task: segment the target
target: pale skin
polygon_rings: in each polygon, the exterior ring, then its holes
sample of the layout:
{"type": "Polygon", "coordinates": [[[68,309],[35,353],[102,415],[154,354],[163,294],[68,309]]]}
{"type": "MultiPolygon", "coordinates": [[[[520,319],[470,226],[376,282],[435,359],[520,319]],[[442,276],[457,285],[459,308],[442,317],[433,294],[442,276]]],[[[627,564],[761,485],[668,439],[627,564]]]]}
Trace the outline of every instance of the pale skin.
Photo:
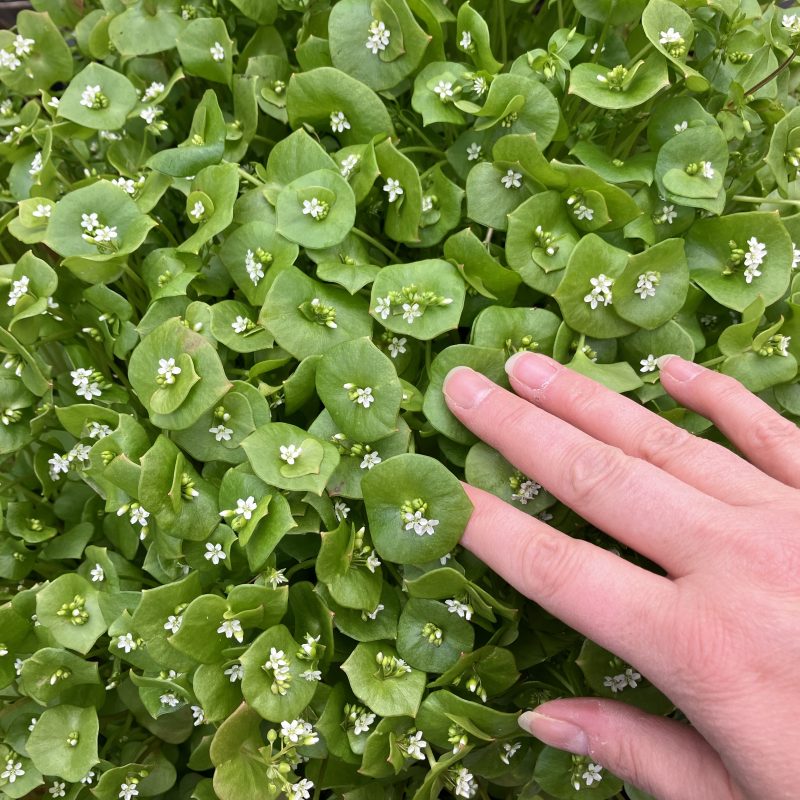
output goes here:
{"type": "Polygon", "coordinates": [[[475,507],[461,543],[528,597],[634,667],[673,701],[692,725],[647,714],[619,701],[591,698],[554,699],[521,716],[520,725],[551,746],[584,755],[660,800],[788,800],[800,796],[796,765],[800,721],[800,430],[735,380],[672,355],[661,360],[661,385],[679,404],[709,418],[742,454],[684,431],[635,402],[537,353],[512,356],[506,366],[513,394],[464,366],[450,372],[443,387],[449,408],[469,429],[588,521],[662,567],[666,576],[647,571],[602,548],[562,533],[484,491],[464,485],[475,507]]]}

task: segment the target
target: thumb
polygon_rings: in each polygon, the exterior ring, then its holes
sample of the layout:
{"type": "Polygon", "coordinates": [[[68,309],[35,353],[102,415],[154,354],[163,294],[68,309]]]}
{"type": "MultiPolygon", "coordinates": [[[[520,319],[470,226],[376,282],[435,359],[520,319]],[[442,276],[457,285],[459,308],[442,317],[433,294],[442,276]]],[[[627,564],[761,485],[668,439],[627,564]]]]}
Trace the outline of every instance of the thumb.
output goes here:
{"type": "Polygon", "coordinates": [[[589,698],[552,700],[521,716],[520,725],[538,739],[553,747],[586,756],[616,775],[660,800],[742,800],[743,794],[735,787],[729,774],[718,755],[701,735],[688,725],[677,721],[649,714],[622,702],[589,698]]]}

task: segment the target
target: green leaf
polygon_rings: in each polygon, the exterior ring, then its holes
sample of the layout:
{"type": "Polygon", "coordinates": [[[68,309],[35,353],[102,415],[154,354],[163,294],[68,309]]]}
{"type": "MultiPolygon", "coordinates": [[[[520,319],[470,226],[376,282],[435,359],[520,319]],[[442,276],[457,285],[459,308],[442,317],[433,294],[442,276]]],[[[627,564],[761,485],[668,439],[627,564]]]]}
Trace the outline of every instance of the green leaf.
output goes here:
{"type": "Polygon", "coordinates": [[[396,650],[379,642],[358,643],[341,667],[346,674],[351,688],[356,697],[376,714],[387,717],[406,716],[415,716],[423,695],[426,681],[425,673],[412,668],[389,677],[384,676],[377,662],[378,657],[396,658],[396,650]]]}
{"type": "Polygon", "coordinates": [[[99,637],[107,631],[107,625],[103,617],[98,600],[98,593],[88,581],[76,574],[67,573],[59,576],[45,586],[36,596],[36,618],[58,644],[84,655],[90,651],[99,637]]]}
{"type": "Polygon", "coordinates": [[[520,276],[499,264],[490,254],[478,238],[470,229],[466,229],[448,238],[444,244],[444,253],[447,259],[453,262],[462,273],[465,282],[481,295],[504,304],[511,304],[520,282],[520,276]]]}
{"type": "Polygon", "coordinates": [[[423,118],[423,124],[427,126],[434,123],[449,123],[457,125],[464,124],[464,116],[453,101],[458,97],[458,84],[465,71],[463,65],[455,62],[436,61],[428,64],[415,77],[412,106],[423,118]]]}
{"type": "Polygon", "coordinates": [[[644,61],[639,61],[630,71],[633,75],[620,91],[610,88],[614,79],[610,75],[610,69],[600,64],[588,62],[576,65],[570,74],[569,93],[578,96],[597,107],[608,109],[626,109],[638,106],[655,96],[662,89],[669,85],[666,63],[661,54],[653,53],[644,61]]]}
{"type": "MultiPolygon", "coordinates": [[[[137,93],[133,85],[123,74],[98,63],[90,63],[79,73],[72,78],[60,101],[57,112],[58,116],[87,128],[98,130],[116,130],[123,127],[138,101],[137,93]],[[81,103],[82,99],[87,90],[89,95],[95,96],[95,105],[90,107],[81,103]],[[100,87],[100,92],[91,92],[89,87],[100,87]]],[[[92,97],[86,97],[88,102],[92,97]]]]}
{"type": "Polygon", "coordinates": [[[478,67],[488,72],[497,73],[503,65],[495,59],[492,53],[490,39],[490,32],[486,21],[467,1],[458,9],[456,39],[459,43],[459,48],[467,53],[478,67]],[[465,49],[461,44],[465,39],[465,34],[469,34],[469,44],[465,49]]]}
{"type": "Polygon", "coordinates": [[[533,777],[545,791],[564,800],[578,800],[589,797],[598,800],[607,800],[617,794],[622,789],[622,781],[602,768],[600,782],[594,781],[588,786],[582,776],[586,771],[591,758],[583,757],[577,759],[569,753],[546,746],[539,755],[533,777]]]}
{"type": "MultiPolygon", "coordinates": [[[[384,225],[385,234],[395,241],[412,243],[418,241],[422,204],[422,189],[419,174],[413,162],[398,151],[390,141],[386,140],[375,147],[375,155],[381,178],[385,181],[384,186],[396,186],[397,181],[402,192],[394,201],[389,200],[384,225]]],[[[388,199],[392,195],[385,194],[388,199]]],[[[385,187],[384,193],[388,191],[385,187]]]]}
{"type": "Polygon", "coordinates": [[[79,781],[99,761],[97,748],[98,740],[99,724],[95,707],[81,708],[70,705],[61,705],[53,708],[46,709],[38,720],[27,742],[27,749],[36,768],[43,773],[57,776],[71,782],[79,781]]]}
{"type": "Polygon", "coordinates": [[[662,192],[683,198],[680,202],[684,205],[696,205],[691,200],[715,198],[722,188],[728,161],[728,147],[726,139],[721,130],[715,126],[707,125],[701,127],[689,128],[666,142],[659,151],[656,166],[655,176],[657,185],[662,192]],[[712,164],[713,177],[705,177],[697,159],[697,154],[702,154],[702,161],[712,164]],[[687,169],[693,166],[697,170],[695,174],[688,174],[687,169]]]}
{"type": "Polygon", "coordinates": [[[149,7],[145,4],[136,4],[112,19],[108,28],[109,37],[115,48],[120,54],[127,57],[147,55],[170,50],[176,46],[176,39],[186,24],[176,9],[157,5],[149,7]]]}
{"type": "Polygon", "coordinates": [[[227,228],[233,217],[233,208],[236,198],[239,184],[237,164],[220,164],[206,167],[198,172],[192,184],[192,191],[205,193],[212,200],[214,212],[201,220],[196,231],[177,248],[179,252],[197,253],[202,246],[227,228]]]}
{"type": "Polygon", "coordinates": [[[194,19],[185,27],[177,38],[176,43],[182,64],[187,74],[194,75],[215,82],[230,84],[233,64],[233,43],[229,36],[224,22],[220,17],[194,19]]]}
{"type": "Polygon", "coordinates": [[[404,564],[421,564],[443,556],[452,550],[459,540],[472,511],[472,506],[458,480],[439,462],[429,457],[415,454],[403,454],[377,464],[363,478],[362,485],[372,539],[376,550],[383,559],[404,564]],[[418,500],[418,514],[405,504],[413,504],[418,500]]]}

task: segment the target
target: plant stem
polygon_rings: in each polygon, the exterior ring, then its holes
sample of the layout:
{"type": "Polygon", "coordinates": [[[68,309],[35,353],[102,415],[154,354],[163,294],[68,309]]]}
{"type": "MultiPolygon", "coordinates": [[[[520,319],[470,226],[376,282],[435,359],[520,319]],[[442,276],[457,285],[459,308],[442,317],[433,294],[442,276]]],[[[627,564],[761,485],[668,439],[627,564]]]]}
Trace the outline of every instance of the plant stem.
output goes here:
{"type": "Polygon", "coordinates": [[[434,155],[438,157],[442,156],[442,151],[432,147],[422,146],[412,146],[410,147],[402,148],[398,151],[404,154],[415,153],[424,153],[434,155]]]}
{"type": "Polygon", "coordinates": [[[400,263],[400,260],[395,255],[395,254],[374,238],[360,229],[354,227],[352,231],[355,235],[367,242],[383,253],[388,258],[394,263],[400,263]]]}
{"type": "Polygon", "coordinates": [[[654,46],[648,40],[648,43],[637,52],[630,60],[627,66],[628,70],[634,65],[654,46]]]}
{"type": "Polygon", "coordinates": [[[734,201],[758,204],[784,205],[791,206],[800,207],[800,199],[796,200],[788,199],[775,199],[760,197],[745,195],[734,195],[732,199],[734,201]]]}
{"type": "Polygon", "coordinates": [[[259,187],[263,186],[262,182],[240,167],[238,171],[241,177],[252,184],[259,187]]]}
{"type": "Polygon", "coordinates": [[[700,365],[706,367],[711,367],[723,362],[727,357],[723,355],[717,357],[701,363],[700,365]]]}
{"type": "Polygon", "coordinates": [[[498,13],[500,25],[501,49],[501,61],[505,64],[508,58],[507,43],[506,17],[504,7],[504,0],[496,0],[496,5],[498,13]]]}

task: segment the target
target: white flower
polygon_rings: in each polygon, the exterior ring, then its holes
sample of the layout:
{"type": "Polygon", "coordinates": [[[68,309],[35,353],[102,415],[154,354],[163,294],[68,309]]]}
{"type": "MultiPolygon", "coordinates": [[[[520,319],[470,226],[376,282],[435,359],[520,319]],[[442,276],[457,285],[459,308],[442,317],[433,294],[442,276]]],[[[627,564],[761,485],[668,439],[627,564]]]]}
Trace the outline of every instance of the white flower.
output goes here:
{"type": "Polygon", "coordinates": [[[309,682],[316,681],[321,681],[322,677],[321,671],[319,670],[308,669],[301,673],[300,677],[309,682]]]}
{"type": "Polygon", "coordinates": [[[524,505],[526,504],[537,496],[542,488],[541,484],[538,483],[529,479],[526,479],[520,483],[519,490],[511,495],[511,499],[519,502],[524,505]]]}
{"type": "Polygon", "coordinates": [[[595,782],[599,783],[602,779],[601,770],[602,772],[602,767],[594,763],[589,763],[586,770],[581,776],[587,787],[590,787],[595,782]]]}
{"type": "Polygon", "coordinates": [[[673,128],[676,134],[687,130],[688,126],[688,120],[682,120],[681,122],[674,124],[673,128]]]}
{"type": "Polygon", "coordinates": [[[66,783],[64,782],[54,781],[53,785],[47,789],[53,798],[64,797],[66,794],[66,783]]]}
{"type": "Polygon", "coordinates": [[[664,45],[683,42],[683,36],[671,27],[664,31],[660,32],[659,44],[664,45]]]}
{"type": "Polygon", "coordinates": [[[39,174],[43,167],[43,163],[42,156],[41,152],[37,152],[34,156],[30,167],[28,171],[31,176],[35,176],[39,174]]]}
{"type": "Polygon", "coordinates": [[[782,26],[788,30],[792,34],[796,34],[800,33],[800,19],[794,14],[788,15],[784,14],[782,18],[782,26]]]}
{"type": "Polygon", "coordinates": [[[153,99],[165,91],[165,84],[154,80],[147,88],[143,94],[142,100],[148,101],[153,99]]]}
{"type": "Polygon", "coordinates": [[[800,250],[797,246],[793,240],[792,244],[793,254],[792,269],[796,269],[800,263],[800,250]]]}
{"type": "Polygon", "coordinates": [[[302,453],[302,447],[297,447],[293,444],[289,444],[288,446],[280,446],[280,458],[285,461],[290,465],[294,464],[296,459],[298,459],[302,453]]]}
{"type": "Polygon", "coordinates": [[[223,45],[218,41],[209,49],[212,59],[216,62],[220,62],[224,60],[225,56],[225,51],[223,45]]]}
{"type": "Polygon", "coordinates": [[[14,662],[14,666],[15,672],[18,678],[20,676],[24,665],[24,660],[20,658],[16,658],[14,662]]]}
{"type": "Polygon", "coordinates": [[[38,218],[49,218],[51,215],[52,208],[51,204],[37,204],[36,209],[32,212],[32,216],[38,218]]]}
{"type": "Polygon", "coordinates": [[[642,373],[654,372],[657,367],[656,358],[653,353],[648,355],[645,359],[641,359],[640,362],[641,366],[640,371],[642,373]]]}
{"type": "Polygon", "coordinates": [[[654,271],[648,271],[639,275],[637,279],[637,284],[635,288],[634,293],[639,295],[640,299],[644,300],[648,297],[655,296],[658,277],[654,271]]]}
{"type": "Polygon", "coordinates": [[[421,204],[421,211],[424,213],[431,211],[433,208],[433,199],[430,195],[426,195],[422,197],[421,204]]]}
{"type": "Polygon", "coordinates": [[[244,638],[244,634],[241,623],[238,619],[232,619],[222,621],[216,632],[225,635],[227,639],[234,638],[240,643],[242,643],[244,638]]]}
{"type": "Polygon", "coordinates": [[[162,695],[159,698],[161,704],[172,708],[176,707],[180,704],[180,700],[174,693],[170,692],[162,695]]]}
{"type": "Polygon", "coordinates": [[[355,154],[351,154],[342,160],[340,163],[341,168],[340,173],[343,177],[347,178],[360,161],[360,157],[355,154]]]}
{"type": "Polygon", "coordinates": [[[160,358],[159,361],[158,375],[163,376],[164,382],[166,384],[175,384],[175,376],[181,373],[182,369],[176,365],[174,357],[170,357],[169,359],[160,358]]]}
{"type": "Polygon", "coordinates": [[[338,111],[330,113],[330,123],[333,133],[341,133],[346,130],[350,130],[351,126],[345,115],[342,111],[338,111]]]}
{"type": "Polygon", "coordinates": [[[150,512],[146,510],[141,506],[137,506],[130,510],[130,520],[131,524],[138,524],[144,527],[148,525],[147,521],[150,514],[150,512]]]}
{"type": "Polygon", "coordinates": [[[389,43],[391,31],[387,29],[384,23],[373,19],[369,29],[369,35],[365,45],[374,55],[381,51],[385,50],[389,43]]]}
{"type": "Polygon", "coordinates": [[[366,616],[372,620],[375,620],[378,614],[385,609],[384,605],[379,603],[376,607],[372,612],[366,612],[366,616]]]}
{"type": "Polygon", "coordinates": [[[433,90],[434,93],[444,102],[446,102],[448,98],[452,98],[454,94],[452,82],[448,81],[440,80],[433,90]]]}
{"type": "Polygon", "coordinates": [[[94,771],[90,770],[83,778],[82,777],[80,783],[87,785],[91,785],[96,774],[94,771]]]}
{"type": "Polygon", "coordinates": [[[407,340],[405,337],[399,337],[393,336],[387,347],[389,351],[391,358],[395,359],[400,355],[405,353],[407,340]]]}
{"type": "Polygon", "coordinates": [[[19,298],[27,294],[29,286],[29,278],[23,274],[18,280],[14,280],[9,294],[9,298],[7,302],[8,306],[15,306],[19,298]]]}
{"type": "Polygon", "coordinates": [[[130,195],[134,195],[138,186],[134,180],[121,176],[111,181],[113,184],[122,188],[130,195]]]}
{"type": "Polygon", "coordinates": [[[91,401],[95,397],[99,397],[102,393],[97,382],[90,383],[86,382],[77,388],[76,393],[77,395],[85,398],[86,400],[91,401]]]}
{"type": "Polygon", "coordinates": [[[611,288],[614,281],[601,273],[596,277],[591,278],[590,281],[592,288],[589,294],[584,297],[584,301],[590,304],[591,308],[594,309],[601,303],[606,306],[612,303],[612,293],[611,288]]]}
{"type": "Polygon", "coordinates": [[[462,32],[462,36],[459,45],[462,49],[467,50],[469,49],[472,43],[472,37],[470,32],[466,30],[462,32]]]}
{"type": "Polygon", "coordinates": [[[466,150],[467,156],[468,161],[478,160],[482,154],[482,147],[478,143],[474,142],[468,146],[466,150]]]}
{"type": "Polygon", "coordinates": [[[503,744],[503,752],[500,756],[500,760],[508,766],[511,758],[518,752],[521,747],[521,742],[507,743],[507,742],[503,744]]]}
{"type": "Polygon", "coordinates": [[[371,387],[355,387],[351,384],[345,384],[342,386],[346,389],[355,388],[356,396],[354,403],[362,405],[366,410],[376,400],[372,393],[373,391],[371,387]]]}
{"type": "Polygon", "coordinates": [[[140,111],[139,117],[149,125],[153,123],[163,112],[161,108],[157,106],[148,106],[140,111]]]}
{"type": "MultiPolygon", "coordinates": [[[[96,242],[109,242],[118,238],[117,226],[108,226],[106,225],[95,229],[92,235],[96,242]]],[[[87,234],[83,234],[84,238],[88,238],[87,234]]]]}
{"type": "Polygon", "coordinates": [[[166,622],[164,623],[163,628],[168,631],[172,633],[176,633],[179,631],[182,624],[182,615],[169,615],[166,622]]]}
{"type": "Polygon", "coordinates": [[[383,191],[387,192],[389,196],[388,201],[390,203],[395,202],[396,199],[403,194],[403,189],[400,184],[399,180],[389,177],[391,178],[387,178],[387,182],[383,187],[383,191]]]}
{"type": "Polygon", "coordinates": [[[675,209],[674,205],[664,205],[662,208],[662,212],[661,217],[662,223],[668,224],[672,224],[674,220],[678,215],[675,209]]]}
{"type": "Polygon", "coordinates": [[[573,212],[578,220],[583,220],[585,219],[591,221],[593,218],[594,210],[583,203],[579,203],[574,206],[573,212]]]}
{"type": "Polygon", "coordinates": [[[51,97],[47,104],[49,106],[55,109],[58,109],[60,105],[60,98],[58,97],[52,96],[54,97],[51,97]]]}
{"type": "Polygon", "coordinates": [[[100,439],[111,434],[112,430],[107,424],[92,421],[88,430],[88,436],[93,439],[100,439]]]}
{"type": "Polygon", "coordinates": [[[196,705],[192,705],[191,709],[195,727],[199,726],[205,723],[205,715],[202,707],[196,705]]]}
{"type": "Polygon", "coordinates": [[[317,197],[312,197],[311,200],[304,200],[302,213],[305,215],[309,215],[314,219],[324,218],[326,211],[325,206],[321,203],[317,197]]]}
{"type": "Polygon", "coordinates": [[[338,500],[334,502],[334,515],[338,521],[342,521],[346,519],[350,511],[350,509],[343,500],[338,500]]]}
{"type": "Polygon", "coordinates": [[[290,721],[282,720],[280,735],[285,739],[294,744],[302,743],[305,744],[313,744],[317,742],[318,738],[311,724],[302,719],[297,719],[290,721]]]}
{"type": "Polygon", "coordinates": [[[231,327],[235,333],[240,334],[244,333],[247,331],[250,320],[238,314],[233,323],[231,323],[231,327]]]}
{"type": "Polygon", "coordinates": [[[126,654],[137,649],[137,644],[131,632],[117,636],[117,648],[123,650],[126,654]]]}
{"type": "Polygon", "coordinates": [[[379,314],[382,320],[384,320],[388,318],[391,312],[391,301],[389,297],[384,298],[378,298],[375,309],[375,313],[379,314]]]}
{"type": "Polygon", "coordinates": [[[370,470],[382,460],[377,451],[373,450],[364,454],[363,459],[360,464],[360,469],[366,469],[370,470]]]}
{"type": "Polygon", "coordinates": [[[636,688],[642,677],[641,674],[631,668],[627,668],[624,672],[613,676],[609,675],[604,677],[604,685],[614,693],[620,692],[628,687],[632,688],[636,688]]]}
{"type": "Polygon", "coordinates": [[[472,87],[473,92],[479,97],[483,95],[488,89],[488,84],[485,78],[480,75],[473,80],[472,87]]]}
{"type": "Polygon", "coordinates": [[[94,212],[89,214],[82,213],[81,227],[90,233],[100,225],[99,221],[98,214],[94,212]]]}
{"type": "Polygon", "coordinates": [[[10,71],[14,71],[21,66],[22,62],[15,54],[4,50],[0,50],[0,67],[9,69],[10,71]]]}
{"type": "Polygon", "coordinates": [[[232,666],[225,670],[223,674],[229,677],[230,683],[234,683],[241,680],[243,676],[244,672],[243,666],[239,663],[232,664],[232,666]]]}
{"type": "Polygon", "coordinates": [[[473,776],[466,767],[460,767],[456,775],[456,781],[454,789],[454,793],[456,797],[471,798],[477,793],[478,785],[473,776]]]}
{"type": "Polygon", "coordinates": [[[35,40],[33,39],[23,37],[21,34],[17,34],[12,44],[15,50],[16,56],[26,56],[30,55],[33,45],[35,45],[35,40]]]}
{"type": "Polygon", "coordinates": [[[92,582],[103,582],[105,577],[104,570],[102,566],[97,562],[91,570],[90,569],[90,574],[92,582]]]}
{"type": "Polygon", "coordinates": [[[208,541],[205,545],[206,552],[204,554],[205,559],[211,561],[216,567],[221,561],[226,559],[226,555],[220,543],[213,544],[208,541]]]}
{"type": "Polygon", "coordinates": [[[288,786],[289,794],[288,800],[308,800],[311,796],[311,791],[314,787],[313,782],[306,778],[302,778],[297,782],[288,786]]]}
{"type": "Polygon", "coordinates": [[[365,564],[371,573],[375,573],[376,569],[381,566],[381,561],[377,556],[374,550],[373,550],[366,560],[365,564]]]}
{"type": "Polygon", "coordinates": [[[500,180],[504,187],[509,190],[513,188],[520,188],[522,184],[521,182],[522,174],[511,169],[508,169],[506,175],[502,176],[500,180]]]}
{"type": "Polygon", "coordinates": [[[254,285],[258,285],[258,282],[265,276],[263,265],[255,259],[255,255],[251,249],[248,249],[245,258],[245,267],[249,277],[254,285]]]}
{"type": "Polygon", "coordinates": [[[130,800],[139,795],[139,791],[135,783],[127,784],[129,783],[121,783],[120,790],[118,796],[121,800],[130,800]]]}
{"type": "Polygon", "coordinates": [[[408,756],[420,760],[424,760],[425,758],[424,750],[427,746],[427,742],[423,739],[423,735],[422,731],[416,731],[413,735],[409,736],[407,740],[404,748],[408,756]]]}
{"type": "Polygon", "coordinates": [[[224,441],[230,441],[233,431],[233,430],[220,423],[219,425],[209,428],[209,432],[213,434],[217,442],[224,441]]]}
{"type": "Polygon", "coordinates": [[[362,733],[366,733],[374,722],[376,718],[375,713],[364,711],[358,715],[354,721],[354,734],[359,735],[362,733]]]}
{"type": "Polygon", "coordinates": [[[701,161],[701,171],[704,178],[711,179],[715,176],[715,171],[710,161],[701,161]]]}
{"type": "Polygon", "coordinates": [[[403,312],[402,316],[409,324],[413,324],[414,319],[422,316],[423,312],[420,308],[418,303],[404,303],[402,306],[403,312]]]}
{"type": "Polygon", "coordinates": [[[455,613],[460,617],[469,621],[472,617],[473,609],[471,605],[463,603],[455,599],[446,599],[445,603],[450,613],[455,613]]]}
{"type": "Polygon", "coordinates": [[[245,499],[241,498],[237,499],[237,508],[233,511],[237,516],[241,516],[246,520],[250,520],[252,517],[252,513],[258,508],[254,496],[250,495],[245,499]]]}
{"type": "Polygon", "coordinates": [[[414,512],[406,512],[403,516],[406,523],[405,530],[413,530],[415,534],[419,536],[426,535],[433,535],[435,532],[435,527],[439,524],[439,520],[435,519],[429,519],[423,516],[421,509],[414,512]]]}
{"type": "Polygon", "coordinates": [[[92,109],[94,108],[98,98],[102,91],[101,87],[98,85],[93,86],[87,85],[83,91],[81,96],[80,105],[92,109]]]}
{"type": "Polygon", "coordinates": [[[199,200],[195,202],[195,203],[192,209],[188,214],[198,223],[205,213],[205,207],[203,203],[199,200]]]}
{"type": "Polygon", "coordinates": [[[2,773],[0,773],[0,778],[5,779],[10,783],[14,783],[18,777],[22,777],[26,774],[22,767],[22,763],[18,761],[16,763],[11,757],[6,761],[6,766],[2,773]]]}

